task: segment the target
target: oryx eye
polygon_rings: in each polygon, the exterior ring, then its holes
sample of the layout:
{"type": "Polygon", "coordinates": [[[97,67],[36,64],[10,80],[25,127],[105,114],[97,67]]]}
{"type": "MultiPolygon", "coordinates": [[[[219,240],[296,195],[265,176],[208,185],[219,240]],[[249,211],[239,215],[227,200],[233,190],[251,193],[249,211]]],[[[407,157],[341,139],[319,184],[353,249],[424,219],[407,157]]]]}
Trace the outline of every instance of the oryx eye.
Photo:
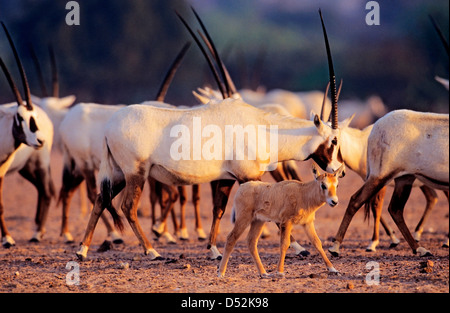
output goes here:
{"type": "Polygon", "coordinates": [[[337,139],[335,136],[331,143],[334,145],[337,145],[337,139]]]}
{"type": "Polygon", "coordinates": [[[323,182],[321,185],[322,190],[326,190],[327,188],[325,184],[323,182]]]}
{"type": "Polygon", "coordinates": [[[38,130],[38,128],[36,124],[35,120],[32,116],[30,119],[30,130],[33,134],[34,133],[38,130]]]}

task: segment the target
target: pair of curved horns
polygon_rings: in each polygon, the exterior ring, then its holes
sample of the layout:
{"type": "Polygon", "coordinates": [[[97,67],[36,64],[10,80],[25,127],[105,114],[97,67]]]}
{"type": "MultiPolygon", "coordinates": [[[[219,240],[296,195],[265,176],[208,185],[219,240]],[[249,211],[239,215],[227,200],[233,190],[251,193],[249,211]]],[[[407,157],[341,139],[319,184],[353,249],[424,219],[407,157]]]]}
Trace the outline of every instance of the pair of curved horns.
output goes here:
{"type": "MultiPolygon", "coordinates": [[[[30,91],[28,82],[25,73],[23,66],[12,39],[8,30],[5,24],[1,22],[3,28],[5,32],[13,52],[22,80],[25,96],[26,105],[27,110],[33,110],[30,91]]],[[[7,69],[4,63],[0,57],[1,65],[2,69],[15,96],[18,105],[22,105],[23,101],[21,96],[13,80],[11,75],[7,69]]]]}
{"type": "Polygon", "coordinates": [[[202,53],[206,59],[221,93],[224,99],[230,97],[233,93],[234,86],[225,67],[209,34],[204,24],[195,10],[191,8],[202,29],[205,34],[205,36],[198,31],[202,39],[205,43],[216,61],[219,70],[224,82],[223,85],[220,79],[219,75],[210,57],[203,46],[200,41],[191,28],[179,13],[177,11],[176,13],[193,38],[200,49],[202,53]]]}
{"type": "Polygon", "coordinates": [[[338,107],[337,103],[338,99],[336,84],[336,80],[333,63],[330,48],[327,34],[323,19],[321,10],[319,8],[319,13],[321,21],[322,27],[325,43],[328,61],[329,71],[329,77],[331,93],[332,108],[331,111],[331,122],[333,130],[338,128],[338,107]]]}

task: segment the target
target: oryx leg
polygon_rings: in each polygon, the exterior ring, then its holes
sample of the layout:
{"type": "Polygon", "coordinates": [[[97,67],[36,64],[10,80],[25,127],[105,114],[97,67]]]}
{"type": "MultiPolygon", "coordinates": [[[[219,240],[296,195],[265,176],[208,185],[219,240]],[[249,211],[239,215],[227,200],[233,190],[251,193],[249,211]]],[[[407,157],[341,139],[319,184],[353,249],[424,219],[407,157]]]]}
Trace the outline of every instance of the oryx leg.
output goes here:
{"type": "MultiPolygon", "coordinates": [[[[154,234],[158,237],[164,236],[169,242],[177,242],[170,234],[167,230],[167,226],[166,222],[169,214],[173,212],[174,205],[178,198],[178,192],[176,187],[167,185],[158,181],[156,183],[161,185],[161,193],[159,194],[161,211],[161,216],[159,220],[152,226],[152,230],[154,234]]],[[[178,227],[177,221],[173,219],[175,231],[177,231],[178,227]]]]}
{"type": "Polygon", "coordinates": [[[285,223],[280,225],[280,255],[278,265],[278,272],[274,275],[272,276],[279,277],[284,277],[284,264],[285,260],[286,252],[290,245],[290,236],[292,228],[292,222],[289,221],[285,223]]]}
{"type": "MultiPolygon", "coordinates": [[[[86,228],[84,237],[81,243],[79,251],[75,252],[79,260],[83,260],[86,259],[88,250],[90,246],[94,232],[96,226],[100,217],[105,209],[102,204],[102,195],[98,194],[95,200],[93,209],[91,212],[89,220],[86,228]]],[[[125,185],[125,180],[121,179],[120,181],[114,181],[112,184],[112,195],[111,199],[115,198],[115,196],[124,189],[125,185]]]]}
{"type": "MultiPolygon", "coordinates": [[[[252,216],[252,209],[248,210],[242,210],[240,218],[235,223],[233,228],[228,235],[227,238],[224,250],[224,254],[219,266],[218,277],[224,277],[227,266],[228,261],[237,241],[248,226],[251,222],[252,216]]],[[[251,248],[249,247],[251,254],[251,248]]]]}
{"type": "MultiPolygon", "coordinates": [[[[290,237],[290,248],[294,249],[295,253],[295,255],[298,255],[302,257],[305,257],[310,255],[310,252],[300,245],[291,234],[290,237]]],[[[277,226],[280,230],[280,224],[278,223],[276,223],[277,226]]],[[[265,226],[263,229],[263,235],[266,228],[265,226]]]]}
{"type": "Polygon", "coordinates": [[[395,185],[393,194],[391,200],[389,204],[388,210],[397,226],[401,232],[403,236],[410,246],[414,254],[418,252],[420,256],[428,256],[432,254],[424,248],[419,246],[412,235],[407,227],[405,222],[403,216],[404,207],[409,197],[415,177],[416,176],[410,175],[406,175],[395,179],[395,185]]]}
{"type": "Polygon", "coordinates": [[[60,190],[58,203],[62,201],[62,218],[61,231],[60,235],[64,237],[64,241],[68,243],[74,243],[73,237],[70,232],[68,224],[70,207],[71,200],[76,190],[80,184],[84,181],[84,177],[81,172],[77,169],[71,169],[67,166],[64,166],[63,171],[62,181],[62,185],[60,190]]]}
{"type": "Polygon", "coordinates": [[[88,198],[87,191],[87,187],[85,183],[83,181],[80,185],[78,191],[79,189],[80,208],[80,212],[82,216],[85,216],[88,212],[89,211],[88,208],[89,205],[87,200],[88,198]]]}
{"type": "MultiPolygon", "coordinates": [[[[88,198],[94,205],[97,194],[95,171],[86,169],[82,171],[85,178],[87,193],[88,198]]],[[[108,236],[111,236],[112,242],[116,244],[122,244],[123,240],[118,231],[114,227],[109,220],[105,212],[101,216],[101,218],[107,228],[107,232],[108,236]]]]}
{"type": "Polygon", "coordinates": [[[437,194],[435,190],[423,184],[420,188],[422,191],[426,199],[426,207],[424,212],[420,220],[415,229],[414,234],[414,239],[418,242],[420,241],[423,230],[423,226],[428,217],[438,200],[437,194]]]}
{"type": "Polygon", "coordinates": [[[315,223],[311,222],[304,225],[305,230],[308,236],[312,243],[319,253],[324,261],[330,273],[338,273],[338,272],[331,263],[323,249],[322,244],[315,230],[314,224],[315,223]]]}
{"type": "Polygon", "coordinates": [[[219,231],[219,227],[220,221],[225,211],[228,200],[229,195],[235,182],[234,180],[220,180],[211,182],[211,186],[213,194],[213,218],[207,247],[211,253],[211,259],[221,259],[222,256],[217,248],[216,244],[217,236],[219,231]]]}
{"type": "MultiPolygon", "coordinates": [[[[171,187],[162,183],[158,182],[159,185],[161,185],[160,192],[160,202],[161,216],[163,216],[166,209],[170,212],[172,219],[174,230],[174,232],[177,236],[179,232],[179,227],[178,223],[176,219],[176,213],[174,209],[175,204],[178,198],[178,193],[175,187],[171,187]]],[[[167,224],[165,221],[159,225],[163,226],[162,232],[158,238],[164,238],[168,243],[172,244],[176,244],[176,238],[169,233],[167,224]]],[[[161,230],[161,228],[158,229],[161,230]]]]}
{"type": "MultiPolygon", "coordinates": [[[[257,246],[258,240],[262,233],[264,228],[265,222],[260,220],[255,219],[251,223],[250,229],[247,236],[247,243],[249,251],[254,261],[257,268],[259,274],[261,278],[269,278],[270,276],[266,271],[261,261],[258,251],[257,246]]],[[[250,218],[251,220],[251,215],[250,218]]]]}
{"type": "Polygon", "coordinates": [[[51,200],[55,193],[53,182],[51,176],[50,168],[43,168],[39,166],[39,161],[34,164],[28,164],[22,169],[19,172],[21,175],[35,186],[38,192],[38,198],[36,214],[35,219],[35,223],[37,227],[36,232],[30,240],[30,242],[39,242],[42,238],[45,232],[45,223],[47,219],[49,209],[51,200]]]}
{"type": "Polygon", "coordinates": [[[189,238],[188,232],[185,219],[186,210],[187,198],[187,193],[186,186],[178,186],[178,191],[180,199],[179,198],[180,208],[180,239],[183,240],[188,240],[189,238]]]}
{"type": "Polygon", "coordinates": [[[149,176],[148,179],[149,187],[150,193],[149,191],[149,196],[151,208],[151,213],[152,227],[156,222],[156,204],[158,200],[158,193],[156,180],[153,177],[149,176]]]}
{"type": "Polygon", "coordinates": [[[367,252],[372,252],[376,251],[376,247],[379,243],[379,229],[381,218],[382,209],[383,205],[386,188],[384,188],[374,196],[367,205],[369,205],[371,210],[374,217],[374,226],[372,239],[370,243],[366,249],[367,252]]]}
{"type": "Polygon", "coordinates": [[[195,220],[195,224],[197,235],[198,241],[202,241],[206,240],[206,235],[203,229],[202,224],[200,212],[200,186],[199,184],[196,184],[192,185],[192,200],[194,208],[195,220]]]}
{"type": "Polygon", "coordinates": [[[150,242],[146,237],[139,223],[137,216],[137,210],[139,202],[143,189],[146,178],[146,176],[139,174],[134,174],[126,176],[126,184],[122,201],[121,208],[129,223],[133,231],[144,249],[144,254],[149,255],[152,260],[161,258],[159,254],[152,246],[150,242]]]}
{"type": "Polygon", "coordinates": [[[2,244],[4,248],[10,248],[10,247],[15,245],[15,242],[8,232],[4,218],[4,211],[2,191],[3,191],[3,183],[4,177],[0,177],[0,224],[2,239],[2,244]]]}
{"type": "Polygon", "coordinates": [[[339,256],[339,248],[344,238],[346,232],[351,221],[353,217],[363,204],[368,201],[383,188],[385,188],[385,183],[390,180],[387,178],[383,178],[383,179],[372,176],[368,178],[368,179],[360,189],[352,195],[344,216],[342,220],[338,231],[335,237],[333,246],[327,250],[334,256],[339,256]]]}

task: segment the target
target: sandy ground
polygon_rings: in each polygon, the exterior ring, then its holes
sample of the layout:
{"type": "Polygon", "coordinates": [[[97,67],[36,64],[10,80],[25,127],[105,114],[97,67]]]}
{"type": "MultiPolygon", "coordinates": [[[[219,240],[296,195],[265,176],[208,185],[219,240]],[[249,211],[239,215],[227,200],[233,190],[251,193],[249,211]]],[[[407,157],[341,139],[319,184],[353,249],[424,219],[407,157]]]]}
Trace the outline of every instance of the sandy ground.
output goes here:
{"type": "MultiPolygon", "coordinates": [[[[330,257],[331,261],[340,272],[340,276],[328,276],[324,263],[300,226],[294,227],[293,234],[311,253],[309,257],[299,258],[290,250],[287,255],[285,267],[286,275],[285,279],[260,279],[245,244],[245,234],[240,239],[233,253],[224,279],[217,278],[218,260],[209,260],[205,242],[199,242],[195,236],[193,208],[190,202],[187,208],[187,218],[190,240],[170,245],[160,241],[153,241],[155,248],[166,259],[152,262],[145,255],[130,227],[126,226],[123,236],[125,245],[113,245],[112,250],[104,252],[96,252],[106,237],[105,226],[99,222],[87,260],[79,263],[75,256],[89,217],[81,214],[78,194],[74,197],[70,220],[71,230],[77,244],[65,244],[60,236],[61,210],[53,201],[46,226],[48,232],[40,243],[28,243],[34,232],[34,218],[37,193],[33,186],[16,174],[7,176],[3,193],[7,225],[17,245],[9,249],[0,248],[0,293],[61,293],[114,293],[144,292],[153,293],[418,293],[449,293],[449,251],[441,246],[449,231],[448,203],[443,193],[439,191],[439,200],[426,225],[421,244],[433,253],[432,257],[422,258],[413,254],[394,224],[387,211],[387,200],[383,214],[387,221],[393,226],[402,242],[396,249],[389,249],[389,240],[382,230],[380,246],[376,252],[364,252],[371,236],[373,223],[365,221],[362,210],[358,212],[349,228],[338,258],[330,257]],[[379,267],[379,284],[367,284],[366,277],[373,277],[374,266],[379,267]],[[70,284],[76,276],[71,275],[79,268],[79,280],[77,285],[70,284]],[[421,267],[424,261],[429,261],[427,272],[421,267]]],[[[340,203],[335,209],[325,205],[316,214],[316,230],[325,248],[331,247],[331,238],[335,235],[350,197],[362,184],[361,179],[352,172],[340,181],[338,192],[340,203]]],[[[268,272],[276,271],[279,250],[276,225],[269,225],[272,236],[259,242],[259,252],[268,272]]],[[[419,189],[414,189],[405,211],[406,222],[412,230],[419,220],[425,206],[425,199],[419,189]]],[[[201,211],[204,230],[209,233],[212,211],[209,185],[202,185],[201,211]]],[[[218,245],[222,252],[226,236],[233,226],[230,220],[231,200],[221,223],[221,231],[218,237],[218,245]]],[[[150,229],[148,190],[146,189],[141,205],[144,216],[140,217],[140,222],[149,238],[153,238],[150,229]]],[[[58,191],[61,183],[61,156],[55,153],[51,168],[58,191]]],[[[313,179],[308,165],[300,164],[300,171],[305,180],[313,179]]],[[[389,200],[392,188],[386,193],[389,200]]],[[[264,176],[265,180],[271,180],[270,176],[264,176]]]]}

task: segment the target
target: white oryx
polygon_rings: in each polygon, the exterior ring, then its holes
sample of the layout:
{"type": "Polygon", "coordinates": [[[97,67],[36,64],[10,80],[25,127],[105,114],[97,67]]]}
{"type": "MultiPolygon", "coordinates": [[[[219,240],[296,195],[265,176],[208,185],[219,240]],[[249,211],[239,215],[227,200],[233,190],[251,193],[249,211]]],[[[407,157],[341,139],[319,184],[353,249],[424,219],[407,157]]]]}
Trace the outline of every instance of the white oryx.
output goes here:
{"type": "Polygon", "coordinates": [[[53,132],[53,125],[43,110],[33,105],[31,99],[29,87],[23,67],[11,37],[3,22],[1,22],[13,52],[21,77],[25,94],[24,102],[13,80],[2,59],[0,57],[0,64],[16,99],[16,104],[8,104],[0,106],[0,224],[2,239],[2,245],[7,249],[16,243],[6,228],[2,195],[2,188],[5,175],[18,170],[21,175],[35,185],[38,190],[39,196],[36,217],[37,231],[31,241],[38,241],[42,238],[49,205],[54,191],[50,173],[50,151],[52,146],[53,132]],[[40,153],[34,153],[36,149],[40,149],[40,153]]]}
{"type": "Polygon", "coordinates": [[[116,112],[110,119],[105,128],[102,159],[99,172],[100,192],[96,199],[81,247],[77,254],[80,259],[85,259],[89,248],[97,221],[105,208],[111,213],[117,226],[124,227],[116,210],[112,205],[112,199],[124,188],[121,208],[145,252],[152,260],[161,257],[144,235],[137,218],[137,206],[145,181],[149,175],[169,185],[186,185],[209,182],[214,182],[216,193],[212,223],[209,241],[209,248],[220,257],[216,244],[219,222],[224,212],[230,191],[235,181],[244,182],[252,180],[259,180],[263,173],[269,169],[279,161],[313,159],[324,169],[330,172],[337,170],[342,164],[337,158],[340,142],[340,131],[337,120],[337,108],[335,78],[325,27],[323,26],[329,64],[333,99],[331,127],[322,122],[317,114],[312,121],[308,121],[264,112],[238,99],[229,98],[218,102],[212,101],[198,108],[181,110],[138,105],[127,106],[116,112]],[[247,148],[255,143],[248,133],[258,129],[258,147],[247,148]],[[246,134],[238,134],[235,129],[245,130],[246,134]]]}
{"type": "MultiPolygon", "coordinates": [[[[342,130],[341,135],[342,141],[347,144],[340,146],[340,154],[347,167],[354,171],[365,181],[367,174],[367,152],[368,138],[373,128],[373,124],[361,130],[357,128],[349,127],[353,116],[341,122],[340,126],[342,130]]],[[[376,247],[379,242],[379,224],[382,224],[391,240],[391,247],[397,246],[400,242],[393,231],[381,216],[381,212],[383,203],[385,188],[375,198],[371,200],[369,205],[366,206],[366,209],[372,209],[375,221],[372,240],[365,251],[376,251],[376,247]]],[[[420,182],[415,182],[413,187],[420,187],[426,198],[427,202],[424,214],[421,220],[416,227],[414,235],[416,241],[420,241],[420,235],[423,230],[423,224],[426,217],[433,207],[437,200],[436,191],[420,182]]],[[[335,250],[331,249],[334,254],[339,254],[337,247],[335,250]]],[[[445,192],[447,196],[448,198],[448,192],[445,192]]],[[[367,210],[366,214],[370,214],[367,210]]]]}
{"type": "MultiPolygon", "coordinates": [[[[61,235],[64,236],[66,242],[73,242],[73,237],[69,230],[68,221],[70,204],[73,194],[81,182],[85,180],[87,185],[89,200],[94,203],[97,193],[96,172],[98,171],[102,154],[102,143],[104,136],[104,127],[111,116],[126,105],[106,105],[91,103],[80,103],[71,108],[61,123],[59,130],[64,148],[64,164],[62,184],[59,197],[63,207],[63,214],[61,231],[61,235]]],[[[184,45],[162,84],[159,92],[157,98],[162,100],[174,75],[191,43],[184,45]]],[[[122,239],[120,235],[111,224],[106,216],[101,216],[107,228],[108,234],[114,243],[121,243],[122,239]]],[[[158,101],[146,101],[139,105],[151,105],[161,107],[172,107],[174,106],[158,101]]],[[[174,240],[169,233],[164,233],[168,240],[173,242],[174,240]]]]}
{"type": "Polygon", "coordinates": [[[329,250],[333,254],[339,254],[339,248],[352,218],[362,205],[366,203],[380,192],[393,179],[395,183],[394,191],[389,206],[389,212],[415,254],[417,251],[420,256],[429,255],[429,251],[419,245],[408,230],[403,219],[403,210],[410,193],[413,183],[417,179],[422,183],[430,188],[449,191],[449,114],[424,113],[407,110],[397,110],[389,113],[376,122],[368,138],[367,155],[367,177],[363,186],[352,196],[336,236],[334,244],[329,250]]]}

